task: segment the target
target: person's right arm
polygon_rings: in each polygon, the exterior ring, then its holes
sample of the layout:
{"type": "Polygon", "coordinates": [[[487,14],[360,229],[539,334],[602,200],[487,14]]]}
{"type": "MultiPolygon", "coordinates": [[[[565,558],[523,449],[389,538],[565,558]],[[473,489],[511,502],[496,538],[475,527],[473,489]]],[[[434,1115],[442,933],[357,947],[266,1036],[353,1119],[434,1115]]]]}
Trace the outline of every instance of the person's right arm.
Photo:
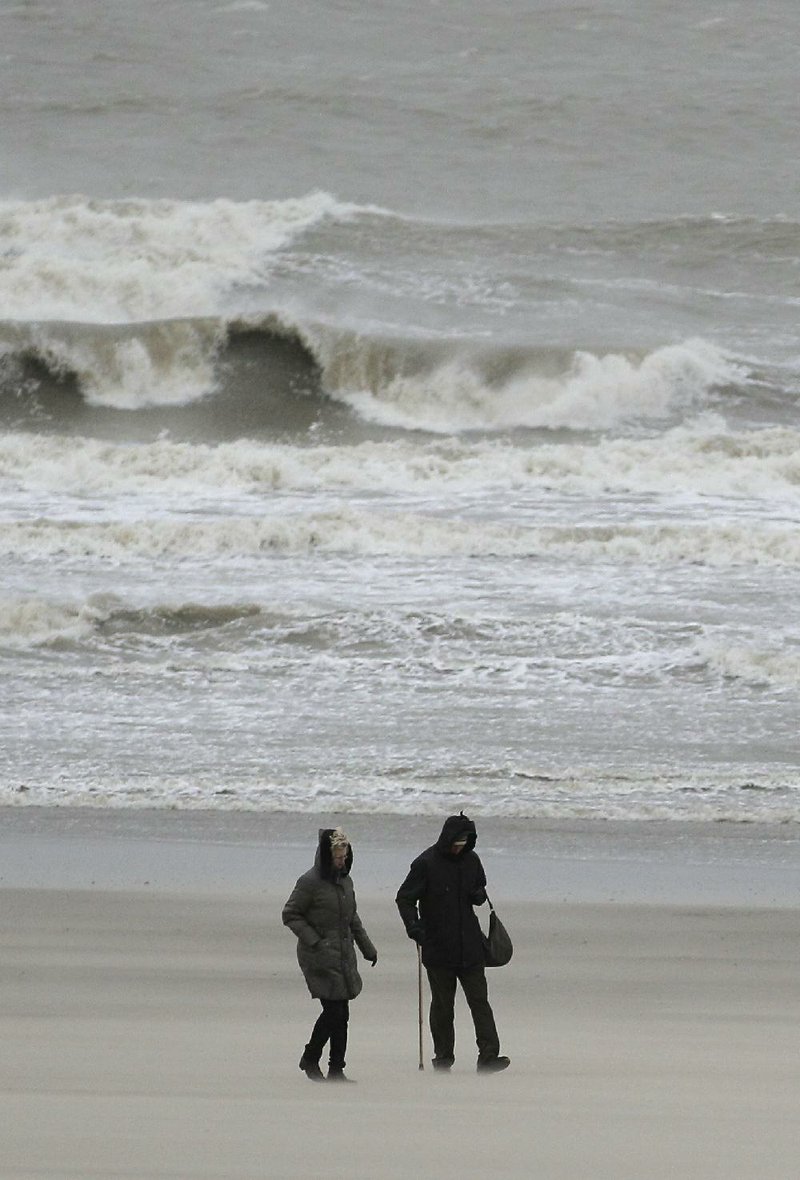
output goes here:
{"type": "Polygon", "coordinates": [[[417,943],[421,944],[424,936],[424,929],[419,915],[418,902],[426,894],[427,880],[425,863],[421,858],[417,858],[412,864],[408,874],[398,891],[396,897],[396,903],[408,935],[417,943]]]}
{"type": "Polygon", "coordinates": [[[310,947],[315,946],[320,940],[320,935],[308,921],[306,915],[310,907],[313,897],[313,884],[303,876],[299,878],[293,890],[282,911],[282,921],[303,943],[310,947]]]}

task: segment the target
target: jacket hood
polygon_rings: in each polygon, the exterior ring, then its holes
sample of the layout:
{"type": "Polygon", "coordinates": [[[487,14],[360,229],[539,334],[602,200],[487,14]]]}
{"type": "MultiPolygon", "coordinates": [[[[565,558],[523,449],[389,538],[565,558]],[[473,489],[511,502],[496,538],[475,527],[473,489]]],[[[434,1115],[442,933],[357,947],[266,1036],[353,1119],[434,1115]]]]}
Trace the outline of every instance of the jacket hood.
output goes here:
{"type": "Polygon", "coordinates": [[[353,862],[352,846],[347,840],[347,853],[344,868],[337,872],[333,867],[331,851],[331,838],[337,830],[333,828],[319,829],[318,842],[314,863],[323,878],[330,880],[335,880],[350,873],[353,862]]]}
{"type": "Polygon", "coordinates": [[[435,845],[438,852],[444,855],[449,855],[451,845],[460,838],[466,837],[466,844],[465,851],[471,851],[475,847],[477,836],[475,824],[463,812],[458,815],[448,817],[444,822],[441,833],[435,845]]]}

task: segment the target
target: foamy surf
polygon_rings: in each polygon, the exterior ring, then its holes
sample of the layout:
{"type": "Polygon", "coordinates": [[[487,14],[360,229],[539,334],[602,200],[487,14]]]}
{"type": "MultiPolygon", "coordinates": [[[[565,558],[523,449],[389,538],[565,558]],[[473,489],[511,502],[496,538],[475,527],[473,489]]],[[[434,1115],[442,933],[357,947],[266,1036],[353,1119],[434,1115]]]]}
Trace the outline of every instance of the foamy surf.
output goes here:
{"type": "MultiPolygon", "coordinates": [[[[347,445],[296,445],[244,439],[220,444],[179,442],[163,437],[151,442],[119,443],[83,437],[15,432],[0,433],[0,485],[10,497],[16,488],[113,499],[133,495],[162,494],[199,499],[313,491],[341,494],[483,497],[504,493],[517,497],[526,494],[598,497],[612,492],[620,495],[658,497],[685,507],[689,499],[730,498],[732,511],[747,513],[747,500],[769,502],[777,512],[797,510],[800,497],[800,431],[779,427],[750,431],[731,431],[713,414],[650,437],[604,438],[596,442],[540,443],[531,447],[500,440],[470,439],[368,441],[347,445]]],[[[546,511],[546,500],[539,498],[540,511],[546,511]]]]}
{"type": "Polygon", "coordinates": [[[441,817],[443,811],[456,805],[483,816],[548,820],[593,819],[632,821],[656,820],[783,824],[800,822],[791,774],[761,772],[751,777],[700,771],[692,773],[658,770],[632,775],[600,768],[552,768],[547,775],[512,766],[495,767],[484,784],[464,786],[475,767],[454,767],[433,777],[377,773],[366,765],[344,795],[340,781],[321,773],[312,777],[289,780],[273,775],[237,775],[229,771],[224,780],[195,771],[191,774],[120,774],[111,785],[104,777],[84,773],[79,780],[67,770],[54,782],[28,774],[12,782],[0,783],[0,803],[6,806],[51,806],[120,809],[239,811],[265,814],[286,813],[311,816],[349,814],[441,817]]]}
{"type": "Polygon", "coordinates": [[[711,690],[738,681],[745,686],[790,693],[800,689],[800,636],[763,628],[732,644],[715,628],[686,627],[627,619],[610,622],[565,615],[553,618],[544,629],[527,620],[491,615],[469,620],[458,614],[406,612],[390,609],[319,614],[310,618],[301,611],[275,610],[260,602],[163,599],[135,606],[113,594],[96,593],[81,601],[59,601],[37,597],[3,597],[0,601],[0,649],[20,651],[42,648],[124,652],[127,660],[144,662],[154,676],[175,669],[177,659],[195,675],[283,667],[287,673],[301,663],[317,666],[319,676],[329,676],[340,652],[356,664],[369,649],[388,671],[388,655],[405,646],[407,654],[395,662],[409,670],[420,658],[436,664],[441,673],[487,689],[502,683],[534,691],[542,675],[566,685],[580,683],[597,692],[608,683],[639,685],[703,679],[711,690]],[[491,639],[496,650],[491,663],[475,663],[469,656],[474,645],[491,639]],[[579,666],[567,653],[581,649],[585,653],[579,666]]]}
{"type": "Polygon", "coordinates": [[[90,558],[120,562],[160,559],[251,559],[266,555],[319,554],[423,559],[484,558],[568,559],[577,562],[608,562],[616,566],[649,564],[670,566],[686,564],[719,568],[742,566],[800,566],[800,532],[793,526],[767,528],[754,535],[749,521],[708,525],[696,523],[525,527],[456,519],[443,520],[411,512],[384,513],[345,507],[329,512],[283,514],[280,519],[237,516],[218,516],[199,522],[174,519],[89,523],[76,520],[15,522],[0,522],[0,555],[30,558],[90,558]]]}
{"type": "Polygon", "coordinates": [[[126,605],[116,594],[96,593],[81,602],[62,603],[35,597],[0,597],[0,647],[24,648],[69,643],[86,643],[101,634],[107,642],[121,636],[123,643],[135,637],[140,643],[155,646],[162,640],[166,646],[173,638],[195,633],[206,634],[262,615],[261,608],[253,603],[211,604],[194,602],[164,603],[149,607],[126,605]]]}
{"type": "Polygon", "coordinates": [[[70,196],[30,202],[0,202],[0,232],[4,264],[0,271],[0,321],[50,321],[111,324],[220,315],[224,301],[237,288],[261,287],[268,282],[276,253],[325,218],[349,218],[356,211],[323,191],[288,200],[238,202],[220,199],[204,203],[138,199],[106,201],[70,196]]]}

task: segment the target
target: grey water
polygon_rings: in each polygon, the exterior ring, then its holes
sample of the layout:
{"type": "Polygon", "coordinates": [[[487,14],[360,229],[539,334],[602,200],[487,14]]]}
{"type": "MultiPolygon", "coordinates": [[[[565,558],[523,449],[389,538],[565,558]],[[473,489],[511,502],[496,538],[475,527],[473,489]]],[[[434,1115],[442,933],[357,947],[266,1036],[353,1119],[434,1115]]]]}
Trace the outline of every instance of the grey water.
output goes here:
{"type": "Polygon", "coordinates": [[[800,819],[796,737],[800,689],[800,505],[796,51],[800,14],[791,3],[507,3],[196,0],[29,2],[0,7],[0,797],[4,802],[432,814],[462,806],[498,816],[784,821],[800,819]]]}

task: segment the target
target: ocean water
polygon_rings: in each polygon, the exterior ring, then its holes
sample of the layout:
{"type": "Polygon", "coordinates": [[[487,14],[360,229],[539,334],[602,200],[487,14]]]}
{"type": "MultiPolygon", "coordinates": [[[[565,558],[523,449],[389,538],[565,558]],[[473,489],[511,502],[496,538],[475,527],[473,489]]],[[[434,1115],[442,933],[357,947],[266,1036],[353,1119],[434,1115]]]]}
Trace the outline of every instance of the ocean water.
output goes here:
{"type": "Polygon", "coordinates": [[[130,0],[19,1],[0,7],[0,802],[418,814],[731,820],[799,822],[800,614],[800,275],[796,64],[800,11],[790,0],[579,3],[359,0],[130,0]]]}

